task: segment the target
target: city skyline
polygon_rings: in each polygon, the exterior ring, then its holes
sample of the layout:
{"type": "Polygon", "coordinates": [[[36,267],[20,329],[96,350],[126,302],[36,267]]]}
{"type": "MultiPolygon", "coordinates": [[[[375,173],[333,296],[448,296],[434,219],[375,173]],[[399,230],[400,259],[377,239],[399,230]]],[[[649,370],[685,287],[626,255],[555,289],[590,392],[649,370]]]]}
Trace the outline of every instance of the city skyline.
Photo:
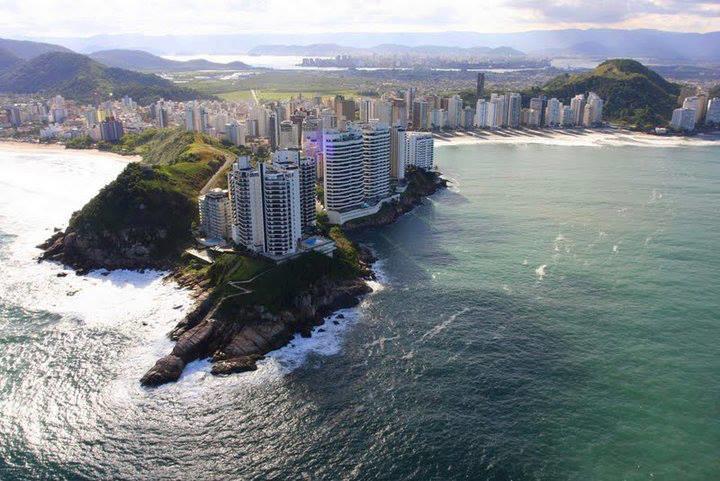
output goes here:
{"type": "Polygon", "coordinates": [[[401,0],[391,4],[375,0],[364,2],[362,8],[346,0],[335,2],[330,10],[313,0],[300,0],[293,2],[292,15],[288,15],[287,3],[279,0],[246,0],[227,2],[214,0],[201,4],[183,1],[140,2],[135,0],[125,1],[122,8],[80,0],[70,12],[64,5],[44,0],[20,2],[2,0],[0,4],[0,30],[4,35],[27,38],[66,37],[88,37],[105,34],[144,34],[161,35],[187,33],[195,35],[247,33],[271,34],[302,29],[325,33],[358,32],[432,32],[461,31],[487,33],[500,33],[579,28],[659,29],[668,31],[705,33],[720,30],[720,4],[708,1],[648,0],[633,2],[615,0],[596,4],[572,0],[560,0],[541,2],[526,0],[492,0],[479,9],[474,2],[463,0],[445,6],[436,2],[401,0]]]}

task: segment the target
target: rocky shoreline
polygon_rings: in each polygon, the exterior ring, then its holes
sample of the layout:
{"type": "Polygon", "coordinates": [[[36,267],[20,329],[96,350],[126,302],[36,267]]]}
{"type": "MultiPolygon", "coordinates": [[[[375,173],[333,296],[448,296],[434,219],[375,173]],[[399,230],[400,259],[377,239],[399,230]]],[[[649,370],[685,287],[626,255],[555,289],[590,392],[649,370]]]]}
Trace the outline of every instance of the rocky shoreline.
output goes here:
{"type": "Polygon", "coordinates": [[[210,372],[214,375],[225,375],[257,369],[256,362],[266,354],[287,345],[297,333],[309,338],[313,328],[322,324],[329,315],[338,310],[356,306],[366,294],[372,291],[366,282],[371,276],[338,282],[324,278],[293,299],[292,308],[275,313],[260,305],[249,306],[233,312],[231,316],[220,313],[218,309],[221,302],[208,295],[201,297],[196,307],[181,321],[169,335],[176,343],[171,353],[159,359],[155,364],[141,379],[143,386],[156,386],[179,379],[186,364],[198,359],[211,358],[213,366],[210,372]]]}
{"type": "MultiPolygon", "coordinates": [[[[338,310],[356,306],[366,294],[372,291],[367,282],[375,277],[370,266],[376,259],[367,248],[359,247],[360,275],[349,279],[332,279],[328,276],[322,277],[292,298],[289,308],[274,313],[262,305],[248,305],[229,310],[222,308],[224,299],[217,297],[208,278],[189,275],[177,267],[169,276],[181,286],[193,290],[197,304],[174,329],[168,336],[177,343],[171,352],[157,361],[139,381],[145,386],[157,386],[178,380],[186,365],[194,360],[210,358],[213,363],[211,374],[224,375],[258,369],[256,363],[266,354],[287,345],[297,333],[309,338],[313,328],[323,324],[327,317],[338,310]]],[[[150,268],[171,268],[166,262],[150,262],[143,246],[127,245],[120,252],[116,244],[114,251],[123,255],[112,256],[102,249],[92,248],[75,232],[69,230],[65,232],[59,231],[38,247],[44,251],[39,259],[57,262],[73,267],[79,275],[98,268],[140,270],[150,268]]],[[[421,203],[424,199],[448,184],[437,172],[410,171],[407,189],[397,201],[386,206],[377,214],[346,225],[343,230],[354,231],[391,224],[421,203]]]]}

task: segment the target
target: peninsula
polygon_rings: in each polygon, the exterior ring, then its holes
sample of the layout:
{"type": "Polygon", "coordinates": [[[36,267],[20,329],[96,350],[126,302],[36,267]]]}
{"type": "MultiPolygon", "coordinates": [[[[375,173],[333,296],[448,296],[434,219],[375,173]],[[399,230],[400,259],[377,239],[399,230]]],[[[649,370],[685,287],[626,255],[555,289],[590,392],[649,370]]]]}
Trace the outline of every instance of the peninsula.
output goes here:
{"type": "Polygon", "coordinates": [[[94,269],[162,269],[171,271],[171,277],[181,285],[194,291],[197,304],[169,335],[177,343],[170,353],[157,361],[142,378],[142,385],[153,386],[177,380],[188,362],[211,357],[213,374],[222,375],[256,369],[256,362],[269,352],[287,344],[297,332],[306,336],[335,310],[355,306],[361,297],[370,291],[366,281],[372,278],[373,254],[348,238],[347,231],[390,224],[446,184],[438,172],[409,166],[402,187],[372,214],[346,222],[343,226],[332,224],[322,210],[310,232],[314,238],[326,238],[335,246],[331,256],[311,250],[278,259],[233,242],[228,248],[208,250],[210,263],[188,253],[188,248],[199,247],[193,234],[202,229],[202,213],[197,210],[197,197],[212,188],[227,188],[232,168],[237,168],[237,159],[250,158],[260,171],[265,164],[262,157],[243,148],[223,143],[204,134],[176,129],[156,129],[126,136],[114,147],[115,151],[142,156],[142,161],[130,163],[118,177],[104,188],[79,211],[73,214],[66,229],[57,233],[40,246],[44,251],[40,259],[60,262],[83,274],[94,269]]]}

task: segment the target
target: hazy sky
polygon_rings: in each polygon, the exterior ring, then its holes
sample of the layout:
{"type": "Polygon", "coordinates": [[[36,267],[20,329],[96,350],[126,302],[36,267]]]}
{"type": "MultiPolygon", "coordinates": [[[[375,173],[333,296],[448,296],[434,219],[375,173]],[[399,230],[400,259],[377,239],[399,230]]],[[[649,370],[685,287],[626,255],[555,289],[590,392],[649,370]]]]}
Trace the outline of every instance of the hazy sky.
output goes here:
{"type": "Polygon", "coordinates": [[[442,2],[435,0],[132,0],[115,1],[89,0],[0,0],[0,37],[17,37],[88,36],[104,33],[184,34],[309,31],[322,32],[364,31],[428,31],[461,30],[483,32],[507,32],[540,29],[608,27],[625,28],[652,28],[678,31],[703,32],[720,30],[720,0],[604,0],[589,1],[567,0],[461,0],[442,2]]]}

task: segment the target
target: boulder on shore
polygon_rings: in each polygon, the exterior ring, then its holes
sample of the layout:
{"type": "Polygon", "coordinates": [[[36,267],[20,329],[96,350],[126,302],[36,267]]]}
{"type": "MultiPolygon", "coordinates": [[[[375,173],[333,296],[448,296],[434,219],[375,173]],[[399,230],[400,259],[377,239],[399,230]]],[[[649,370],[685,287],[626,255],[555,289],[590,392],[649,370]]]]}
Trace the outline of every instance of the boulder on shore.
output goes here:
{"type": "Polygon", "coordinates": [[[178,380],[185,366],[185,361],[178,357],[172,354],[170,354],[159,359],[155,364],[141,379],[141,384],[144,386],[158,386],[169,382],[173,382],[178,380]]]}
{"type": "Polygon", "coordinates": [[[257,370],[256,362],[265,358],[261,355],[251,355],[249,356],[241,356],[226,360],[215,362],[212,367],[211,374],[216,375],[226,375],[257,370]]]}

